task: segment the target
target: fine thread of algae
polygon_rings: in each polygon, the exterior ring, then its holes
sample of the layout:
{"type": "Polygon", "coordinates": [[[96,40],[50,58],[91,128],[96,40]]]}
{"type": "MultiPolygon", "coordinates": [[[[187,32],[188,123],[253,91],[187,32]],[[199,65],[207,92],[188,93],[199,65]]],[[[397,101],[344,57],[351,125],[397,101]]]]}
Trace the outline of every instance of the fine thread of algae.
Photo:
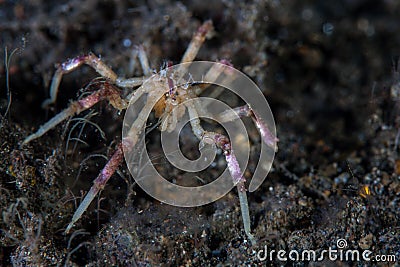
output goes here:
{"type": "Polygon", "coordinates": [[[8,50],[7,45],[4,49],[5,58],[4,59],[5,72],[6,84],[7,96],[8,102],[6,110],[3,116],[5,118],[7,115],[10,109],[12,100],[12,96],[10,88],[9,79],[9,69],[12,57],[18,50],[18,48],[15,48],[8,56],[8,50]]]}

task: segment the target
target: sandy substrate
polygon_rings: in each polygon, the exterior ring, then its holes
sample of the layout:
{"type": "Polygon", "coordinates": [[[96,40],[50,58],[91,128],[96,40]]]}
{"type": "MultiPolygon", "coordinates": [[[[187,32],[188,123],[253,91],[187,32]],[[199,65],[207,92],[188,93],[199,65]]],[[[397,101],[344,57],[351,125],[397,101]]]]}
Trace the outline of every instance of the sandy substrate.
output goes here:
{"type": "MultiPolygon", "coordinates": [[[[398,61],[400,53],[400,3],[396,1],[345,0],[341,1],[224,1],[212,5],[202,1],[175,2],[165,1],[29,1],[0,1],[0,58],[9,57],[9,63],[0,65],[0,208],[0,265],[5,266],[112,266],[239,266],[284,264],[275,256],[262,262],[256,254],[266,246],[269,250],[299,251],[336,249],[340,238],[347,242],[346,249],[362,251],[371,250],[373,255],[395,255],[398,263],[400,258],[400,202],[399,113],[400,79],[398,61]],[[69,235],[63,233],[81,199],[121,138],[123,114],[104,102],[78,116],[96,123],[104,133],[92,125],[88,125],[80,132],[78,117],[60,125],[42,137],[25,146],[20,146],[23,139],[75,99],[97,88],[88,85],[98,75],[86,66],[63,77],[57,104],[47,111],[40,107],[43,100],[48,97],[48,89],[56,64],[78,55],[93,52],[123,77],[141,76],[140,68],[132,68],[132,50],[135,45],[144,45],[153,69],[158,70],[168,61],[178,63],[197,28],[209,18],[214,22],[214,32],[199,51],[197,59],[215,61],[225,58],[246,74],[262,89],[275,117],[279,147],[271,172],[261,187],[249,195],[251,228],[259,243],[252,247],[244,233],[237,194],[235,189],[217,202],[197,208],[178,208],[163,204],[150,197],[137,186],[123,164],[69,235]],[[78,137],[85,142],[77,143],[68,139],[78,137]]],[[[159,135],[155,130],[147,136],[148,147],[158,164],[159,172],[176,177],[186,177],[160,158],[159,135]]],[[[288,261],[299,266],[358,266],[371,263],[341,260],[331,261],[327,257],[322,261],[288,261]]],[[[253,151],[245,177],[250,178],[258,158],[259,144],[257,130],[249,130],[253,151]]],[[[183,133],[183,151],[189,152],[197,143],[189,130],[183,133]]],[[[229,94],[224,99],[235,107],[242,102],[229,94]]],[[[207,173],[213,178],[221,170],[215,169],[207,173]]]]}

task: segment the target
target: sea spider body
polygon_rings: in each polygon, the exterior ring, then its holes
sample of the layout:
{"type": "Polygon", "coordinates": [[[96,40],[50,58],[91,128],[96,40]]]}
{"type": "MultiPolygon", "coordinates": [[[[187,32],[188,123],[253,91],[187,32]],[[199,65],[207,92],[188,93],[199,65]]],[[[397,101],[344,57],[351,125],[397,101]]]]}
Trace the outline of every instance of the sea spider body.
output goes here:
{"type": "MultiPolygon", "coordinates": [[[[128,78],[119,77],[93,53],[71,59],[59,65],[54,75],[50,89],[50,98],[43,102],[43,106],[47,106],[55,102],[62,76],[85,64],[90,66],[105,78],[105,82],[101,83],[98,90],[72,103],[65,109],[39,128],[37,132],[27,137],[23,142],[23,145],[41,136],[64,120],[89,108],[102,100],[108,100],[112,106],[120,110],[124,110],[131,104],[145,97],[144,107],[138,112],[137,117],[132,124],[107,163],[94,181],[93,185],[77,209],[70,223],[66,228],[66,234],[70,231],[76,221],[81,217],[97,194],[102,189],[124,159],[124,153],[133,151],[146,126],[147,116],[153,109],[155,115],[160,121],[159,130],[169,132],[174,130],[179,119],[188,111],[191,127],[194,134],[202,143],[212,143],[223,151],[233,183],[237,185],[245,231],[250,240],[254,245],[255,239],[250,232],[250,220],[246,194],[245,181],[228,138],[222,134],[206,131],[202,128],[199,117],[203,112],[202,107],[184,101],[196,98],[208,85],[197,84],[188,80],[182,84],[178,82],[185,71],[184,65],[172,71],[168,67],[159,73],[151,75],[151,70],[143,48],[139,46],[138,55],[144,75],[144,77],[128,78]],[[130,89],[126,97],[121,96],[121,90],[130,89]]],[[[181,63],[189,63],[193,61],[205,39],[207,35],[212,29],[212,21],[206,21],[199,27],[182,58],[181,63]]],[[[275,136],[253,111],[249,105],[234,109],[238,116],[249,116],[255,122],[265,144],[275,149],[278,140],[275,136]]],[[[220,66],[219,69],[210,69],[207,74],[208,80],[215,80],[223,70],[220,66]]],[[[221,61],[221,66],[228,65],[227,61],[221,61]]],[[[231,120],[231,116],[225,116],[225,120],[231,120]]]]}

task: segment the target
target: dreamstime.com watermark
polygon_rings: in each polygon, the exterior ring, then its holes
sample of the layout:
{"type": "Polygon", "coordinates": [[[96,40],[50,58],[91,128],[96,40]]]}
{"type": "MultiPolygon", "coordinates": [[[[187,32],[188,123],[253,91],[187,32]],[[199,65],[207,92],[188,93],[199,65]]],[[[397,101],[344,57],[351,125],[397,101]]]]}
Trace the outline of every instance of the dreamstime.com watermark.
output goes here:
{"type": "Polygon", "coordinates": [[[268,247],[265,245],[263,249],[259,250],[257,253],[257,259],[261,261],[274,261],[276,260],[284,262],[289,261],[293,261],[297,262],[302,261],[307,261],[316,262],[328,260],[331,261],[352,261],[381,262],[396,262],[396,257],[394,254],[384,255],[373,255],[373,252],[369,250],[362,250],[362,251],[354,249],[346,249],[348,245],[346,239],[338,239],[336,243],[336,248],[334,249],[330,247],[328,249],[318,250],[304,250],[300,252],[296,250],[292,250],[288,251],[284,250],[268,250],[268,247]]]}

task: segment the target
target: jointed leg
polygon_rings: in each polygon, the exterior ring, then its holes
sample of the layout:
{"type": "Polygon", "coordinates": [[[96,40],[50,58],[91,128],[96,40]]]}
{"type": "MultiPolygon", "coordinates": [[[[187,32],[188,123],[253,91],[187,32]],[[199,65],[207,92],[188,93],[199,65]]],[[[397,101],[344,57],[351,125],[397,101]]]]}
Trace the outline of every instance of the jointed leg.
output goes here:
{"type": "Polygon", "coordinates": [[[117,169],[122,162],[124,158],[122,143],[120,143],[112,156],[98,176],[95,180],[93,185],[75,212],[71,221],[66,228],[65,233],[69,233],[74,224],[82,215],[86,210],[97,194],[98,192],[104,188],[107,182],[117,169]]]}
{"type": "Polygon", "coordinates": [[[139,62],[140,62],[143,73],[146,76],[150,76],[151,72],[150,65],[148,59],[148,58],[145,51],[144,52],[144,47],[141,45],[139,45],[137,49],[138,49],[138,54],[139,62]]]}
{"type": "MultiPolygon", "coordinates": [[[[92,53],[86,56],[80,56],[70,60],[61,64],[54,75],[50,89],[50,93],[51,97],[43,102],[42,106],[44,107],[55,102],[60,82],[63,75],[74,70],[83,64],[86,64],[92,67],[100,74],[110,81],[105,83],[103,88],[80,100],[71,103],[69,107],[58,114],[39,128],[37,132],[29,136],[24,140],[23,145],[41,136],[64,120],[73,115],[84,111],[103,99],[108,98],[113,106],[118,109],[125,109],[129,100],[135,93],[135,91],[128,95],[127,101],[121,100],[119,93],[115,90],[108,90],[112,87],[109,83],[113,83],[122,88],[133,88],[143,84],[145,77],[138,77],[126,79],[119,77],[95,55],[92,53]]],[[[148,66],[148,61],[143,49],[138,57],[144,70],[148,66]]],[[[148,69],[145,73],[149,73],[148,69]]]]}
{"type": "Polygon", "coordinates": [[[137,64],[137,57],[139,60],[139,62],[144,75],[146,76],[150,76],[151,72],[151,71],[148,59],[145,51],[143,45],[136,45],[138,46],[134,46],[133,51],[132,49],[131,57],[128,69],[128,74],[133,74],[135,68],[137,64]]]}
{"type": "Polygon", "coordinates": [[[258,116],[256,112],[254,112],[250,106],[246,104],[246,105],[239,107],[233,109],[233,111],[228,111],[223,113],[218,116],[218,122],[226,122],[231,121],[237,118],[236,116],[243,117],[251,117],[257,128],[262,138],[266,145],[272,148],[276,151],[277,149],[277,142],[280,140],[276,136],[272,134],[264,121],[258,116]]]}
{"type": "Polygon", "coordinates": [[[114,87],[106,82],[105,82],[98,91],[96,91],[88,96],[84,98],[77,101],[72,102],[67,109],[65,109],[50,120],[40,127],[38,131],[33,134],[29,135],[23,142],[24,145],[31,141],[42,136],[48,131],[57,125],[61,122],[69,117],[79,113],[91,107],[103,99],[107,99],[115,106],[122,108],[126,107],[126,103],[120,98],[118,90],[114,87]]]}
{"type": "MultiPolygon", "coordinates": [[[[152,106],[147,104],[141,111],[129,130],[129,131],[117,148],[112,156],[98,176],[94,181],[93,185],[75,212],[71,221],[67,227],[65,232],[69,233],[75,222],[79,220],[82,215],[87,209],[90,204],[97,195],[99,191],[103,189],[108,181],[114,173],[118,167],[124,160],[124,152],[130,152],[135,146],[139,139],[140,134],[144,130],[147,119],[146,114],[150,113],[152,106]]],[[[142,95],[142,93],[138,91],[138,95],[142,95]]]]}
{"type": "MultiPolygon", "coordinates": [[[[93,54],[88,54],[90,55],[77,57],[62,64],[57,70],[53,78],[50,92],[51,98],[44,101],[43,105],[46,106],[51,103],[55,102],[58,89],[63,74],[69,73],[83,64],[86,64],[92,67],[100,74],[108,80],[102,84],[100,89],[86,97],[77,101],[72,102],[67,109],[58,114],[49,121],[40,127],[37,132],[29,136],[24,140],[23,145],[41,136],[64,120],[73,115],[81,112],[91,107],[101,100],[106,99],[117,109],[126,109],[129,100],[135,101],[141,97],[146,92],[146,88],[142,87],[128,95],[127,100],[121,99],[120,93],[112,84],[116,85],[123,88],[131,88],[139,86],[143,84],[145,77],[127,79],[119,77],[97,57],[93,54]]],[[[139,135],[144,128],[146,119],[142,118],[146,112],[150,112],[151,106],[146,106],[139,115],[139,117],[132,126],[127,136],[117,148],[113,155],[94,182],[94,184],[76,211],[71,222],[65,231],[68,233],[75,223],[82,215],[100,190],[103,189],[109,179],[123,160],[123,150],[130,151],[136,143],[139,135]]],[[[149,74],[150,72],[148,61],[143,49],[139,50],[139,59],[145,74],[149,74]]]]}
{"type": "MultiPolygon", "coordinates": [[[[231,121],[237,118],[237,116],[242,117],[251,117],[261,135],[262,139],[266,145],[272,148],[277,152],[277,146],[278,138],[273,134],[271,132],[264,121],[260,117],[250,106],[246,104],[246,105],[239,107],[233,109],[233,111],[227,111],[222,114],[218,115],[218,121],[222,122],[226,122],[231,121]]],[[[194,86],[193,90],[196,95],[200,95],[201,92],[207,88],[208,88],[212,81],[216,81],[220,76],[221,74],[225,74],[222,84],[229,84],[233,78],[229,74],[229,67],[233,67],[227,60],[223,60],[219,62],[226,66],[215,64],[206,74],[205,80],[211,82],[207,84],[194,86]]],[[[224,89],[220,86],[207,97],[213,98],[217,98],[221,94],[224,89]]],[[[196,109],[206,114],[204,107],[200,106],[196,109]]]]}
{"type": "Polygon", "coordinates": [[[42,107],[46,107],[51,104],[55,103],[57,96],[59,86],[63,75],[69,73],[84,64],[86,64],[90,66],[98,72],[102,76],[108,79],[113,83],[117,79],[117,75],[104,63],[96,56],[92,53],[88,54],[90,55],[79,56],[69,60],[61,64],[57,69],[53,77],[52,82],[50,88],[50,98],[45,100],[42,104],[42,107]]]}
{"type": "MultiPolygon", "coordinates": [[[[127,88],[132,88],[140,85],[143,83],[144,77],[133,78],[127,79],[120,77],[110,68],[95,55],[92,52],[87,55],[81,56],[76,57],[65,62],[61,64],[57,69],[53,77],[52,82],[50,88],[50,98],[45,100],[42,104],[43,109],[44,108],[51,104],[55,103],[60,83],[63,75],[71,72],[76,69],[85,64],[90,66],[103,77],[107,79],[111,83],[115,84],[120,87],[127,88]]],[[[139,59],[141,62],[142,66],[149,63],[148,62],[143,52],[139,54],[139,59]]],[[[148,69],[143,72],[147,73],[148,69]]]]}
{"type": "MultiPolygon", "coordinates": [[[[207,34],[211,31],[213,27],[212,22],[210,19],[202,24],[194,35],[191,41],[182,58],[180,63],[188,63],[192,62],[195,58],[198,52],[205,40],[207,34]]],[[[181,79],[186,72],[188,66],[187,64],[183,64],[178,66],[178,68],[175,73],[176,77],[174,78],[178,81],[181,79]]]]}
{"type": "Polygon", "coordinates": [[[209,33],[212,29],[213,28],[211,20],[207,20],[209,21],[204,22],[200,28],[199,26],[199,28],[193,37],[186,51],[181,60],[181,64],[182,63],[192,62],[195,58],[202,44],[204,43],[207,33],[209,33]]]}
{"type": "Polygon", "coordinates": [[[256,240],[251,233],[250,224],[250,220],[248,204],[245,185],[245,179],[242,175],[239,165],[233,150],[232,150],[230,141],[226,136],[213,132],[208,132],[204,130],[201,126],[199,118],[195,106],[190,102],[185,104],[188,110],[191,124],[192,130],[195,136],[199,138],[200,142],[206,142],[204,143],[214,144],[220,148],[223,152],[226,160],[228,169],[232,177],[233,181],[237,188],[238,192],[244,226],[245,232],[253,246],[256,244],[256,240]]]}

